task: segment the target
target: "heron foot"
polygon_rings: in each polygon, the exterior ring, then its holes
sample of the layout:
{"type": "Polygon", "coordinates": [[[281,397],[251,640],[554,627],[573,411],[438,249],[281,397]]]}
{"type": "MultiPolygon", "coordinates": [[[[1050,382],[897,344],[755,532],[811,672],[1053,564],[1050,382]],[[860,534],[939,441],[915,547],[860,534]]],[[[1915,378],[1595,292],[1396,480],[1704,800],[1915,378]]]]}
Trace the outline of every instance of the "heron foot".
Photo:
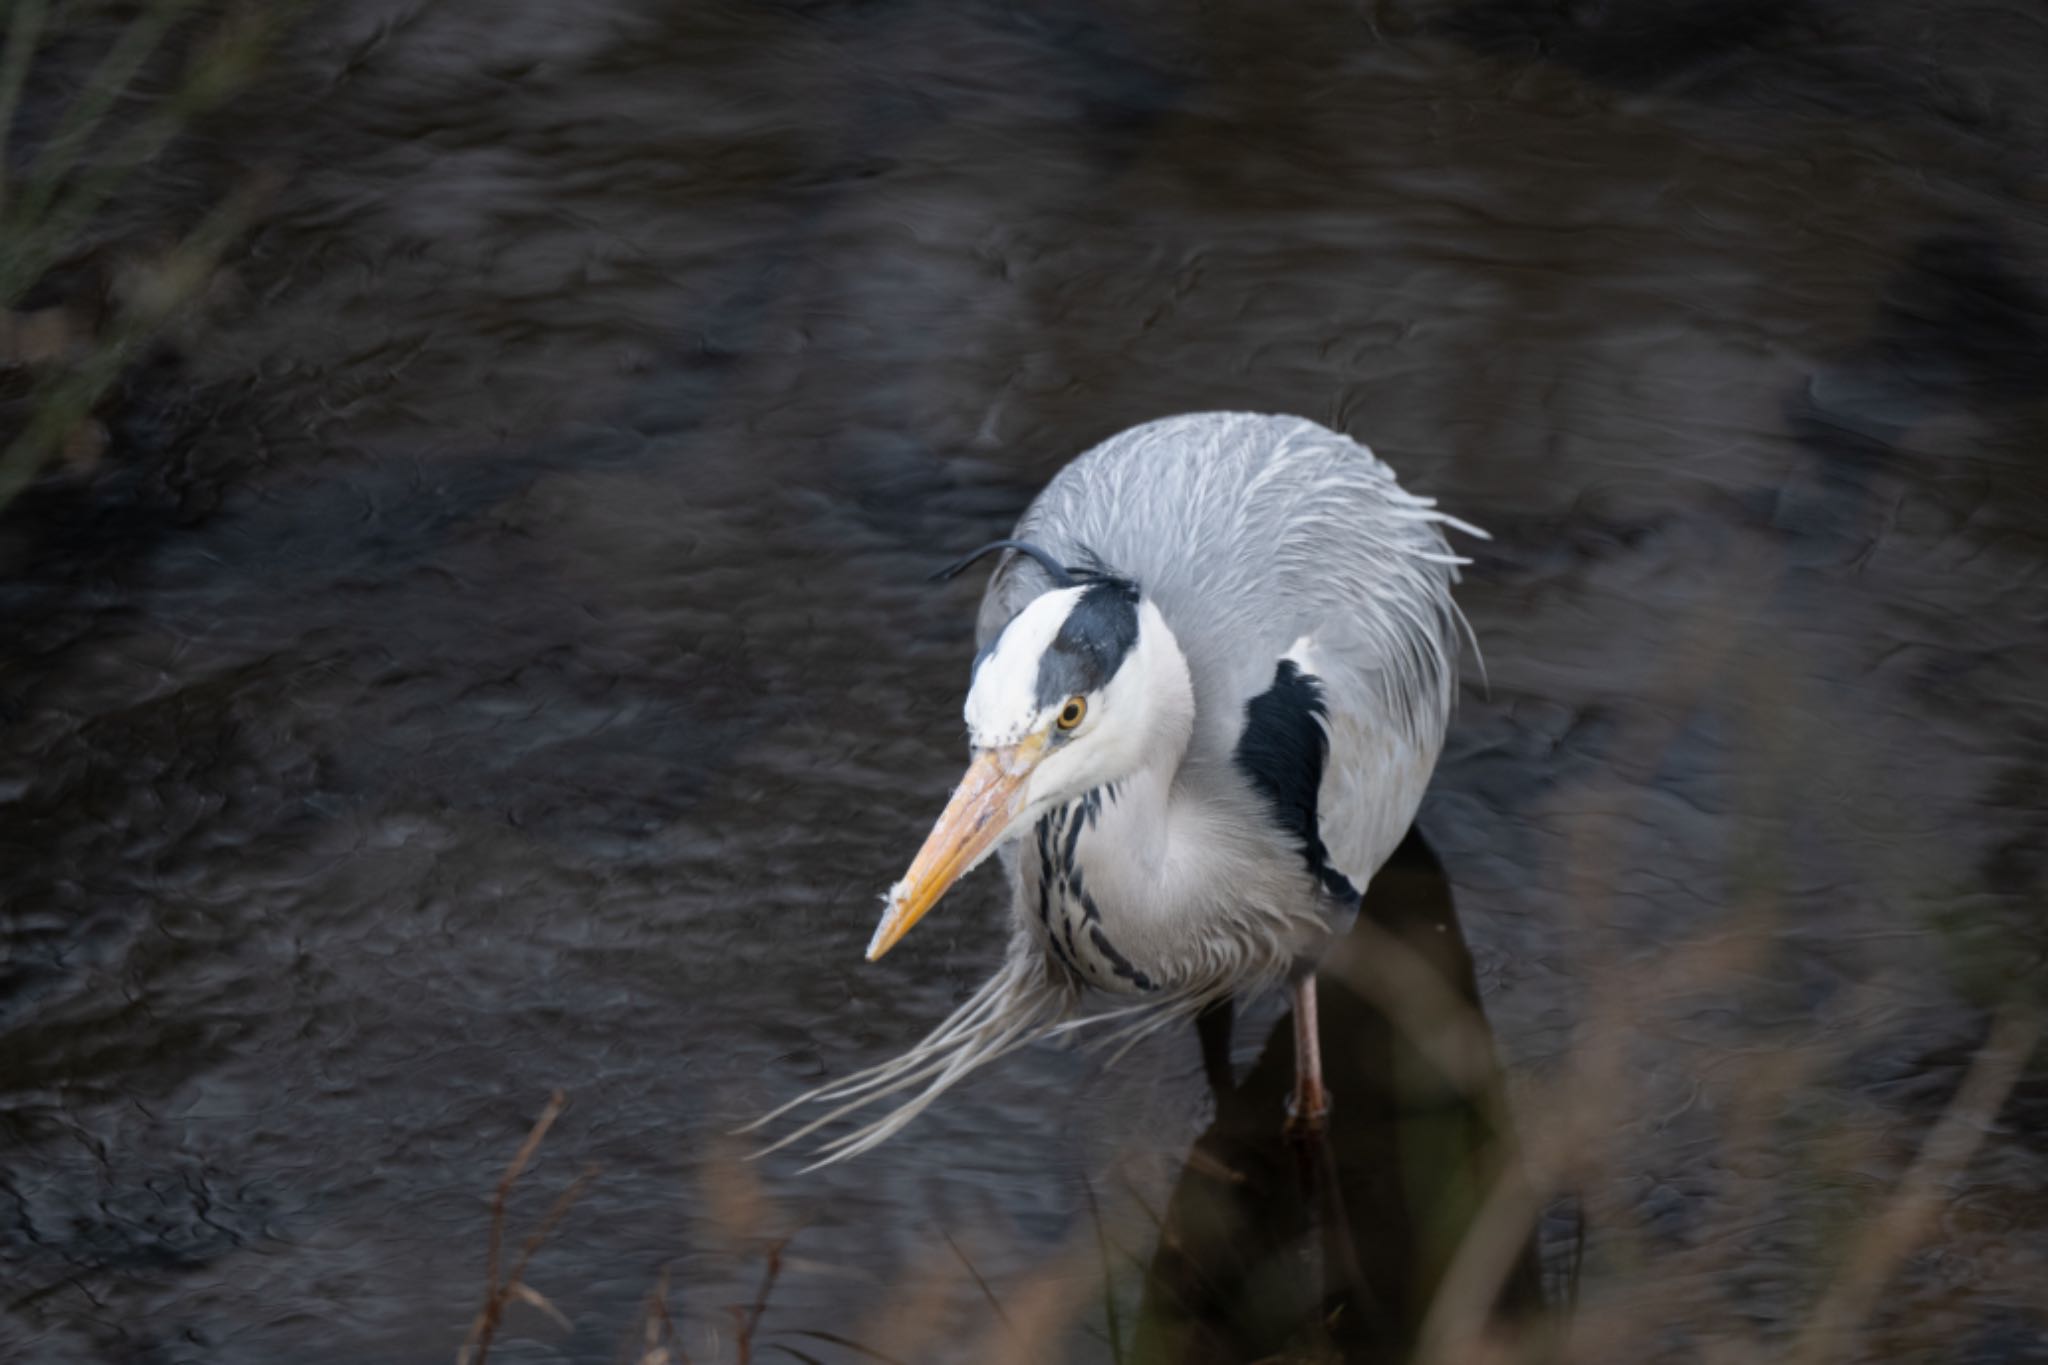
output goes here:
{"type": "Polygon", "coordinates": [[[1318,1084],[1311,1086],[1298,1084],[1290,1094],[1286,1106],[1285,1135],[1290,1138],[1314,1138],[1322,1135],[1331,1105],[1330,1093],[1318,1084]]]}

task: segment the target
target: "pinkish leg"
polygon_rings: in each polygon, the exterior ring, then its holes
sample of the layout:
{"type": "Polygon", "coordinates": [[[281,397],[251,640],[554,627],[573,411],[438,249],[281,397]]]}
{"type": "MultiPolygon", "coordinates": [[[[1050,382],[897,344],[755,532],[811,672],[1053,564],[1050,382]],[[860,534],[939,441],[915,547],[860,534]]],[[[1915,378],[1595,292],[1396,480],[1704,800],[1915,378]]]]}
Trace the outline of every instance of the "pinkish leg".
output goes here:
{"type": "Polygon", "coordinates": [[[1315,975],[1308,971],[1293,987],[1294,999],[1293,1014],[1297,1081],[1289,1101],[1287,1126],[1290,1133],[1306,1135],[1320,1133],[1329,1107],[1329,1096],[1324,1087],[1319,1045],[1315,975]]]}

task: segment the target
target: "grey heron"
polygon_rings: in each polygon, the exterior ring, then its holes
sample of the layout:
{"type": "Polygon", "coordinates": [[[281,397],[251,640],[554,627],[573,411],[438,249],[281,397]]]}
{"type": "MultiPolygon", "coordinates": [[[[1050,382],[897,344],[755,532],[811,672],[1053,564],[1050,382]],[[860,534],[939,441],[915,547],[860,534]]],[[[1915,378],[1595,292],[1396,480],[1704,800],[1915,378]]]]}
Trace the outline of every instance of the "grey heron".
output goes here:
{"type": "Polygon", "coordinates": [[[819,1149],[820,1165],[867,1150],[896,1132],[969,1072],[1042,1036],[1108,1022],[1125,1041],[1234,997],[1285,983],[1293,989],[1297,1069],[1290,1121],[1313,1128],[1326,1111],[1316,1030],[1314,965],[1322,944],[1355,914],[1361,891],[1408,831],[1445,740],[1465,622],[1451,595],[1461,564],[1442,531],[1482,533],[1402,489],[1388,466],[1354,440],[1302,418],[1211,412],[1156,420],[1112,437],[1066,464],[1027,509],[1012,534],[942,572],[948,577],[989,552],[1002,554],[982,597],[965,713],[972,761],[903,879],[890,889],[866,957],[880,959],[969,871],[998,851],[1007,869],[1015,925],[1002,967],[949,1017],[904,1055],[798,1097],[750,1126],[810,1104],[827,1108],[774,1147],[909,1090],[907,1099],[819,1149]],[[1117,998],[1114,1008],[1082,1013],[1091,991],[1117,998]]]}

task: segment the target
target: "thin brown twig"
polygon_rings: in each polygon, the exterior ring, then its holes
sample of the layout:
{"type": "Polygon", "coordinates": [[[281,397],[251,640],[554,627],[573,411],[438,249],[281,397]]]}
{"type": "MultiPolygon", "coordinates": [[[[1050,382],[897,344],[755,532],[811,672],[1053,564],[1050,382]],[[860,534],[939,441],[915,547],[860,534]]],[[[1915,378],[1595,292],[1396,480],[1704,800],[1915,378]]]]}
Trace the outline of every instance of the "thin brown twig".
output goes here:
{"type": "Polygon", "coordinates": [[[988,1283],[950,1234],[942,1229],[941,1234],[946,1243],[977,1285],[1007,1333],[1014,1339],[1017,1335],[1015,1327],[999,1300],[988,1283]]]}
{"type": "Polygon", "coordinates": [[[522,1284],[527,1265],[561,1219],[588,1188],[598,1173],[596,1167],[590,1166],[580,1172],[577,1177],[557,1198],[535,1231],[523,1245],[521,1255],[506,1283],[507,1290],[522,1284]]]}
{"type": "Polygon", "coordinates": [[[458,1365],[486,1365],[489,1350],[507,1305],[517,1296],[552,1312],[552,1305],[523,1282],[524,1273],[536,1252],[595,1177],[596,1168],[586,1168],[554,1202],[535,1230],[525,1241],[511,1273],[501,1277],[507,1204],[511,1190],[530,1163],[539,1146],[567,1104],[564,1093],[556,1089],[509,1164],[494,1191],[487,1259],[487,1286],[485,1298],[457,1355],[458,1365]]]}
{"type": "Polygon", "coordinates": [[[487,1267],[487,1292],[494,1298],[499,1290],[506,1207],[510,1191],[531,1160],[544,1138],[565,1107],[565,1093],[558,1089],[552,1093],[547,1104],[512,1159],[496,1187],[493,1200],[487,1267]]]}
{"type": "Polygon", "coordinates": [[[691,1360],[667,1306],[670,1283],[670,1272],[665,1266],[654,1289],[650,1291],[648,1298],[644,1346],[639,1365],[691,1365],[691,1360]]]}
{"type": "Polygon", "coordinates": [[[736,1348],[738,1365],[750,1365],[754,1334],[765,1312],[769,1298],[782,1266],[782,1253],[789,1239],[783,1238],[770,1245],[761,1285],[754,1301],[747,1309],[734,1304],[730,1310],[735,1318],[736,1330],[736,1348]]]}
{"type": "Polygon", "coordinates": [[[791,1329],[787,1334],[825,1341],[887,1365],[904,1365],[904,1362],[842,1335],[819,1329],[791,1329]]]}

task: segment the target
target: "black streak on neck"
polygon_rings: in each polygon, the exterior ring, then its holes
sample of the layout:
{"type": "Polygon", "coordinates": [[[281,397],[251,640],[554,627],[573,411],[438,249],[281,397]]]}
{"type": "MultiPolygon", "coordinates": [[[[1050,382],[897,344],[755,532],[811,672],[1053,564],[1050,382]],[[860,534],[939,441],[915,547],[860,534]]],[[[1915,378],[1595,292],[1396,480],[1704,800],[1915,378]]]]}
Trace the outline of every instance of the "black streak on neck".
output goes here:
{"type": "Polygon", "coordinates": [[[1104,931],[1100,909],[1087,889],[1078,856],[1080,834],[1097,823],[1104,800],[1104,789],[1095,787],[1074,802],[1041,818],[1036,830],[1039,859],[1039,914],[1057,959],[1074,971],[1080,952],[1074,940],[1074,917],[1067,908],[1077,905],[1093,946],[1114,974],[1144,991],[1157,990],[1157,984],[1116,949],[1104,931]],[[1060,924],[1052,923],[1055,901],[1061,906],[1060,924]]]}

